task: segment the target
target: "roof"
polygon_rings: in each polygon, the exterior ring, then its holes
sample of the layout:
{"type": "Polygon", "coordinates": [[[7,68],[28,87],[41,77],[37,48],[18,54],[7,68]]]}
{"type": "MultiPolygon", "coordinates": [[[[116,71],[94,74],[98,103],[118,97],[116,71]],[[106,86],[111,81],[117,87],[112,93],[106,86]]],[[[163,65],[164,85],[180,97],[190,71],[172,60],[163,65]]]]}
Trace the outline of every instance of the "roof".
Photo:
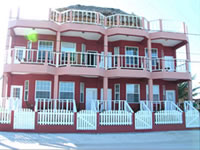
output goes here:
{"type": "Polygon", "coordinates": [[[56,10],[61,12],[67,10],[71,9],[80,10],[94,11],[102,13],[105,17],[106,16],[117,14],[129,14],[119,9],[113,8],[100,7],[92,6],[88,6],[77,4],[78,5],[73,5],[66,7],[56,9],[56,10]]]}

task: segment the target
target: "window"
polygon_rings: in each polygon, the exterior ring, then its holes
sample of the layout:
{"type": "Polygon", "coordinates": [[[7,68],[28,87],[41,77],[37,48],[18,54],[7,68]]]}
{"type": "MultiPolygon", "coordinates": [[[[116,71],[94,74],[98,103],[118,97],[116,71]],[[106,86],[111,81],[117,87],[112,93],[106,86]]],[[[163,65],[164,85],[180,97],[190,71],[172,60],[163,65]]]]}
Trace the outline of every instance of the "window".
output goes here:
{"type": "MultiPolygon", "coordinates": [[[[159,93],[159,85],[153,85],[153,101],[159,101],[160,100],[159,93]]],[[[149,96],[148,91],[149,93],[148,89],[148,85],[146,85],[146,99],[149,100],[149,96]]]]}
{"type": "Polygon", "coordinates": [[[114,47],[114,50],[115,60],[114,61],[116,67],[117,65],[118,58],[119,52],[119,47],[114,47]]]}
{"type": "Polygon", "coordinates": [[[62,99],[74,99],[74,82],[59,82],[59,98],[62,99]]]}
{"type": "Polygon", "coordinates": [[[80,103],[84,103],[84,83],[82,81],[80,84],[80,103]]]}
{"type": "Polygon", "coordinates": [[[81,46],[81,51],[82,53],[81,58],[82,64],[83,62],[85,65],[86,60],[85,62],[85,57],[88,55],[85,54],[86,50],[86,46],[87,45],[83,44],[81,46]]]}
{"type": "Polygon", "coordinates": [[[27,44],[27,50],[28,48],[27,54],[27,58],[30,59],[31,59],[31,53],[32,45],[32,41],[28,41],[27,44]]]}
{"type": "Polygon", "coordinates": [[[36,83],[36,96],[34,97],[39,98],[50,98],[51,96],[51,81],[41,81],[37,80],[36,83]]]}
{"type": "MultiPolygon", "coordinates": [[[[156,66],[157,59],[158,57],[158,53],[156,48],[152,48],[152,53],[151,51],[152,55],[151,53],[152,57],[152,66],[156,66]]],[[[148,50],[149,49],[145,48],[145,56],[148,57],[149,57],[148,54],[148,50]]]]}
{"type": "Polygon", "coordinates": [[[114,87],[114,93],[115,91],[114,96],[115,100],[120,100],[120,84],[115,84],[114,87]]]}
{"type": "Polygon", "coordinates": [[[126,47],[126,53],[125,51],[126,59],[126,65],[138,65],[139,64],[138,55],[138,48],[134,47],[126,47]]]}
{"type": "Polygon", "coordinates": [[[23,61],[25,57],[25,50],[26,48],[25,47],[15,46],[15,59],[19,61],[23,61]]]}
{"type": "Polygon", "coordinates": [[[29,87],[29,80],[25,80],[24,85],[24,101],[28,101],[29,87]]]}
{"type": "Polygon", "coordinates": [[[73,62],[74,62],[76,57],[74,52],[76,52],[76,43],[66,42],[61,42],[61,48],[62,56],[62,60],[68,61],[67,60],[67,52],[71,52],[70,55],[70,61],[73,62]]]}
{"type": "Polygon", "coordinates": [[[139,88],[140,88],[139,84],[126,84],[126,99],[128,103],[134,103],[139,102],[140,96],[140,92],[139,88]]]}
{"type": "Polygon", "coordinates": [[[45,51],[49,51],[48,54],[48,59],[52,59],[53,58],[50,52],[53,51],[53,41],[41,41],[43,40],[39,41],[38,49],[39,51],[38,55],[38,59],[43,59],[44,61],[45,57],[45,51]]]}

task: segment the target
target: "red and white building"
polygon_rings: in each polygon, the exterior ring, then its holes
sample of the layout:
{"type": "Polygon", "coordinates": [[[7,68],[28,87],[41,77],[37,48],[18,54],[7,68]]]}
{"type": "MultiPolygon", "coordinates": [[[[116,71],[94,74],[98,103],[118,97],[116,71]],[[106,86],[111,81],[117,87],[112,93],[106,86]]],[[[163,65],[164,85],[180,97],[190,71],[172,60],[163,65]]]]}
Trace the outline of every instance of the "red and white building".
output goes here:
{"type": "Polygon", "coordinates": [[[0,126],[5,130],[10,131],[15,131],[28,129],[37,132],[76,132],[80,131],[101,132],[128,132],[146,130],[167,130],[184,129],[187,127],[199,127],[198,120],[199,114],[188,101],[185,105],[185,111],[176,106],[178,94],[177,84],[183,82],[187,81],[189,86],[189,95],[188,99],[192,100],[192,86],[190,68],[190,51],[187,33],[187,28],[184,22],[176,22],[176,23],[161,19],[153,21],[149,21],[143,17],[125,13],[126,12],[115,13],[115,8],[110,16],[104,12],[104,8],[95,7],[91,10],[85,9],[85,6],[78,5],[77,8],[67,8],[54,10],[50,9],[48,21],[20,19],[19,12],[17,18],[9,20],[8,35],[6,47],[6,53],[3,78],[3,92],[1,106],[0,126]],[[182,60],[176,58],[176,50],[185,45],[186,53],[186,59],[182,60]],[[36,41],[32,40],[36,36],[36,41]]]}

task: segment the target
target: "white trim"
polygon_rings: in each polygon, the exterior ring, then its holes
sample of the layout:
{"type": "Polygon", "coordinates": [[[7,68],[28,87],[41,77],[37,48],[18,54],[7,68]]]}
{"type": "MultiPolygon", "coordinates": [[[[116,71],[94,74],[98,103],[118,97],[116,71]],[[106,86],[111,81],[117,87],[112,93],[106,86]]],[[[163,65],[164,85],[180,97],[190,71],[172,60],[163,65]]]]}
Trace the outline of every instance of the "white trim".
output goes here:
{"type": "Polygon", "coordinates": [[[75,82],[71,81],[59,81],[59,100],[60,98],[60,83],[73,83],[73,99],[75,99],[75,82]]]}
{"type": "Polygon", "coordinates": [[[174,94],[174,101],[172,102],[176,103],[176,94],[175,90],[166,90],[166,102],[167,100],[167,94],[171,92],[174,94]]]}
{"type": "MultiPolygon", "coordinates": [[[[140,101],[140,84],[128,83],[126,85],[126,99],[127,103],[132,104],[141,102],[140,101]],[[138,102],[128,102],[127,99],[127,85],[135,85],[133,86],[138,85],[138,91],[139,97],[137,98],[139,98],[138,102]]],[[[133,90],[134,92],[134,89],[133,90]]],[[[134,94],[134,93],[133,92],[133,94],[134,94]]]]}
{"type": "Polygon", "coordinates": [[[80,103],[84,103],[85,101],[85,93],[84,95],[85,91],[84,93],[85,89],[85,83],[84,82],[80,82],[80,98],[80,103]],[[83,92],[83,101],[81,101],[81,95],[83,92]],[[83,90],[84,91],[81,91],[81,88],[83,90]],[[81,87],[82,85],[83,87],[83,89],[81,87]]]}
{"type": "MultiPolygon", "coordinates": [[[[158,59],[158,48],[151,48],[151,59],[152,57],[152,50],[156,50],[156,55],[157,53],[156,59],[158,59]]],[[[149,58],[148,57],[148,48],[146,48],[144,49],[145,53],[145,57],[149,58]],[[147,50],[147,54],[146,52],[147,50]]],[[[154,64],[154,66],[152,62],[152,66],[156,67],[158,65],[154,64]]],[[[153,62],[153,59],[152,60],[153,62]]],[[[157,62],[157,61],[156,60],[156,62],[157,62]]]]}
{"type": "Polygon", "coordinates": [[[38,40],[38,52],[39,50],[39,45],[40,41],[47,42],[52,42],[52,53],[54,50],[54,41],[50,40],[38,40]]]}
{"type": "MultiPolygon", "coordinates": [[[[78,45],[74,42],[69,42],[63,41],[62,40],[61,45],[60,51],[63,52],[68,52],[66,51],[62,51],[62,47],[64,43],[73,43],[75,46],[75,52],[77,52],[77,48],[76,50],[77,46],[78,45]]],[[[82,49],[82,46],[81,47],[82,49]]]]}
{"type": "MultiPolygon", "coordinates": [[[[22,108],[22,104],[23,94],[23,86],[19,85],[11,85],[10,96],[11,97],[13,97],[13,88],[20,88],[20,99],[19,97],[20,102],[18,103],[18,107],[21,108],[22,108]]],[[[13,107],[13,106],[12,105],[12,107],[13,107]]]]}
{"type": "Polygon", "coordinates": [[[35,94],[34,98],[36,99],[36,87],[37,81],[46,81],[50,82],[50,92],[49,97],[51,100],[51,94],[52,86],[51,88],[52,82],[53,81],[47,80],[36,80],[35,83],[35,94]]]}
{"type": "Polygon", "coordinates": [[[120,92],[120,83],[116,83],[115,85],[114,83],[114,100],[118,100],[116,98],[116,94],[119,94],[119,101],[120,99],[120,95],[121,97],[120,92]],[[116,85],[119,85],[119,92],[116,93],[116,85]]]}
{"type": "Polygon", "coordinates": [[[27,41],[27,47],[26,45],[27,49],[32,49],[32,41],[27,41]],[[30,48],[28,48],[29,42],[31,43],[30,46],[30,48]]]}
{"type": "Polygon", "coordinates": [[[24,82],[24,101],[28,101],[29,97],[29,80],[25,80],[24,82]],[[27,100],[25,100],[25,92],[28,92],[27,100]],[[26,81],[28,81],[28,90],[25,89],[26,87],[26,81]]]}
{"type": "MultiPolygon", "coordinates": [[[[86,88],[86,94],[85,105],[85,109],[87,109],[87,91],[90,90],[95,90],[97,97],[98,100],[98,89],[96,88],[86,88]]],[[[92,102],[91,101],[91,103],[92,103],[92,102]]]]}
{"type": "Polygon", "coordinates": [[[137,56],[139,56],[139,47],[135,46],[125,46],[125,56],[126,54],[126,49],[127,47],[132,48],[137,48],[137,52],[138,52],[137,56]]]}

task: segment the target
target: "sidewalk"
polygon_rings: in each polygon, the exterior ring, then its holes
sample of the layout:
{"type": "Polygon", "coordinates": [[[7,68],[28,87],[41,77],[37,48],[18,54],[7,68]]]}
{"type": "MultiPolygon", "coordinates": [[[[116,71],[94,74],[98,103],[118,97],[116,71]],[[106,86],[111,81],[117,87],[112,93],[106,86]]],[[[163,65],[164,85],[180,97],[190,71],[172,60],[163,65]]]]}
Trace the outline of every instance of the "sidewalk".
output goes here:
{"type": "Polygon", "coordinates": [[[4,132],[0,132],[0,149],[67,149],[71,150],[82,149],[92,149],[90,150],[99,149],[109,150],[112,149],[122,150],[133,149],[142,150],[146,149],[159,150],[165,150],[170,149],[179,150],[177,149],[184,150],[200,150],[200,130],[191,130],[189,131],[178,131],[160,132],[138,133],[102,134],[60,134],[26,133],[4,132]]]}

